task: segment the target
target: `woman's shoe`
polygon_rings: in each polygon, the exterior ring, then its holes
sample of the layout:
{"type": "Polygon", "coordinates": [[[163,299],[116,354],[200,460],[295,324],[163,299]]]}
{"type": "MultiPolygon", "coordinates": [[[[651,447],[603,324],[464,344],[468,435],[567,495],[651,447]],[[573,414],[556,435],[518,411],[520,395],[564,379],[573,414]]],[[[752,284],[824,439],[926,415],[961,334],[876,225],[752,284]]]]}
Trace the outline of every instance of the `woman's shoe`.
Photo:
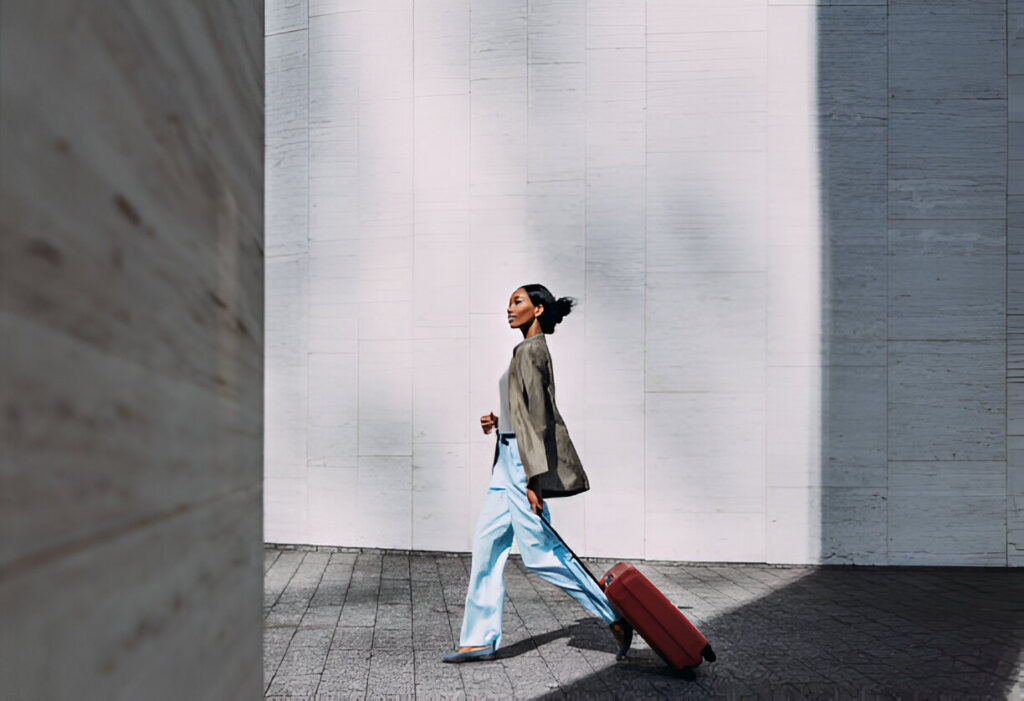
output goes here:
{"type": "Polygon", "coordinates": [[[618,644],[619,648],[616,657],[617,660],[624,659],[631,646],[634,630],[631,624],[623,618],[621,618],[608,625],[618,644]]]}
{"type": "Polygon", "coordinates": [[[449,663],[458,663],[470,661],[489,659],[496,653],[496,639],[488,646],[477,649],[448,653],[442,656],[442,661],[449,663]]]}

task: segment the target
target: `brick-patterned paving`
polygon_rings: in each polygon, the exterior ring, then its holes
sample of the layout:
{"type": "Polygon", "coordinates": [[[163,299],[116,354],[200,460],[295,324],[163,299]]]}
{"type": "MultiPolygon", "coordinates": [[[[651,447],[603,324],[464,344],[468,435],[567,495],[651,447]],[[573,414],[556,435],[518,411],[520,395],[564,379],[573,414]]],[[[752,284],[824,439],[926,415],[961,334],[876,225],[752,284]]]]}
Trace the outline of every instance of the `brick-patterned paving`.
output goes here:
{"type": "MultiPolygon", "coordinates": [[[[441,653],[454,649],[458,636],[469,566],[469,555],[381,552],[331,552],[267,548],[265,552],[265,691],[267,697],[354,698],[815,698],[990,699],[1024,698],[1024,570],[965,568],[822,568],[635,562],[688,615],[713,643],[720,660],[698,668],[695,682],[673,674],[640,638],[626,661],[615,662],[614,642],[607,628],[562,592],[526,570],[517,556],[511,556],[505,573],[507,592],[501,648],[497,660],[456,665],[440,663],[441,653]]],[[[614,562],[593,559],[590,568],[602,571],[614,562]]]]}

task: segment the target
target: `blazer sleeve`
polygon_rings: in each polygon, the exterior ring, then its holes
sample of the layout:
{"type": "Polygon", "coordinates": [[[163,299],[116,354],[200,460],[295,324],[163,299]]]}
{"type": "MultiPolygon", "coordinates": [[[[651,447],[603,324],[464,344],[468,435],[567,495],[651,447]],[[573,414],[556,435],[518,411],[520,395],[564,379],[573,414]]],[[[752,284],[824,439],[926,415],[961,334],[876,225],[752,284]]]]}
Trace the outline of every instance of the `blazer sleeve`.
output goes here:
{"type": "Polygon", "coordinates": [[[519,454],[528,479],[557,468],[557,453],[555,443],[554,414],[548,389],[549,379],[549,370],[542,353],[525,347],[512,358],[517,371],[511,374],[517,378],[516,386],[509,388],[511,418],[514,426],[519,454]]]}

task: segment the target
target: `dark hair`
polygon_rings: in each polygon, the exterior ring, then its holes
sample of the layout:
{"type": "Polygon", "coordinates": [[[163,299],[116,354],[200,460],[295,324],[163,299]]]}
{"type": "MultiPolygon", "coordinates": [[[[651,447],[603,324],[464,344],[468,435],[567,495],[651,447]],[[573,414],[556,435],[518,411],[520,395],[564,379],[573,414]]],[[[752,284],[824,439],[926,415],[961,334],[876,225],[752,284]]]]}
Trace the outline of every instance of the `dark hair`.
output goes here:
{"type": "Polygon", "coordinates": [[[548,334],[554,333],[554,328],[566,316],[570,313],[576,302],[575,298],[567,297],[555,298],[553,294],[544,286],[540,284],[530,284],[520,286],[527,294],[533,306],[543,306],[544,310],[538,319],[543,333],[548,334]]]}

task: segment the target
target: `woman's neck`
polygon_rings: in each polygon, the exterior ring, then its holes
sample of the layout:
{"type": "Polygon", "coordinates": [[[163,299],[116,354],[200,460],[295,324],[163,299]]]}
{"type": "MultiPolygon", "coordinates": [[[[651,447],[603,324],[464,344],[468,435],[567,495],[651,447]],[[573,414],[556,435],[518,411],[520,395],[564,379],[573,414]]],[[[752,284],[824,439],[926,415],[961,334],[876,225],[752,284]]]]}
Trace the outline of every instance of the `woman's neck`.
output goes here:
{"type": "Polygon", "coordinates": [[[523,329],[523,333],[524,339],[543,334],[539,322],[535,319],[533,323],[527,329],[523,329]]]}

